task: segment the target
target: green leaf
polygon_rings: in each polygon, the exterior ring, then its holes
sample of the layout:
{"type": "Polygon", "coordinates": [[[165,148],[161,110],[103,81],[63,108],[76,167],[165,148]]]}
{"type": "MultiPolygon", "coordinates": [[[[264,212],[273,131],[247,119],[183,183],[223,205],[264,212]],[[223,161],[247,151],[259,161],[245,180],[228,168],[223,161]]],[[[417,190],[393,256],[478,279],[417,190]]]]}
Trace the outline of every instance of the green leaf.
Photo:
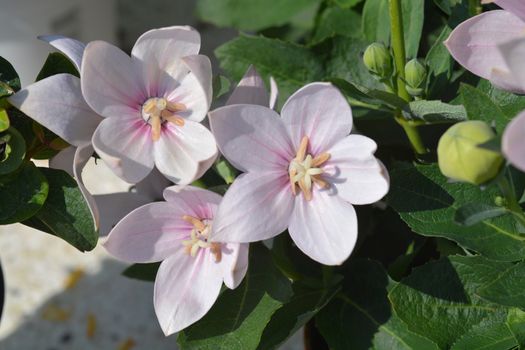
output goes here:
{"type": "Polygon", "coordinates": [[[81,251],[88,251],[94,249],[97,243],[98,235],[88,206],[75,180],[67,173],[61,170],[46,168],[40,168],[41,172],[45,175],[49,183],[49,193],[46,201],[44,205],[32,220],[38,221],[41,226],[46,228],[45,231],[63,239],[81,251]]]}
{"type": "Polygon", "coordinates": [[[0,132],[2,132],[8,129],[10,125],[9,117],[6,110],[4,108],[0,108],[0,132]]]}
{"type": "MultiPolygon", "coordinates": [[[[505,267],[509,264],[490,261],[479,256],[475,257],[450,256],[414,269],[411,275],[405,278],[390,290],[389,297],[395,312],[408,326],[410,330],[427,337],[437,343],[440,348],[449,348],[457,341],[469,333],[480,334],[473,327],[489,319],[501,317],[501,313],[506,311],[500,306],[488,303],[477,296],[475,292],[480,285],[495,278],[499,273],[501,267],[505,267]]],[[[498,337],[504,339],[507,335],[499,333],[498,337]]]]}
{"type": "Polygon", "coordinates": [[[499,207],[494,205],[490,205],[481,203],[469,203],[457,209],[454,219],[455,222],[466,226],[470,226],[478,223],[484,220],[500,216],[509,213],[507,209],[503,207],[499,207]]]}
{"type": "Polygon", "coordinates": [[[337,7],[327,7],[321,14],[319,18],[318,25],[312,38],[310,44],[317,44],[328,38],[333,37],[337,35],[360,38],[362,36],[361,27],[361,16],[355,11],[348,9],[341,9],[337,7]]]}
{"type": "Polygon", "coordinates": [[[461,97],[469,118],[473,120],[481,120],[490,124],[494,123],[497,131],[502,132],[506,125],[513,117],[506,114],[499,106],[495,104],[489,96],[476,88],[466,84],[462,84],[459,91],[461,97]]]}
{"type": "Polygon", "coordinates": [[[0,176],[0,213],[0,225],[15,223],[25,220],[32,216],[41,208],[45,201],[48,194],[49,187],[45,177],[42,174],[32,163],[28,163],[19,169],[16,173],[12,173],[8,175],[0,176]]]}
{"type": "Polygon", "coordinates": [[[419,101],[414,101],[410,102],[403,112],[405,118],[410,119],[421,120],[432,123],[441,122],[455,122],[467,120],[467,114],[465,108],[460,105],[452,105],[438,101],[431,101],[421,100],[419,101]]]}
{"type": "Polygon", "coordinates": [[[366,0],[363,8],[362,17],[362,30],[366,38],[370,43],[375,42],[381,42],[388,46],[390,39],[390,24],[388,0],[366,0]]]}
{"type": "Polygon", "coordinates": [[[521,262],[514,265],[509,265],[506,269],[502,269],[494,278],[479,288],[478,293],[481,297],[496,303],[508,306],[513,306],[525,309],[525,289],[524,285],[525,279],[525,262],[521,262]]]}
{"type": "Polygon", "coordinates": [[[255,31],[275,26],[280,26],[290,22],[295,16],[312,8],[318,6],[320,0],[275,0],[270,4],[265,0],[198,0],[197,5],[197,15],[204,21],[212,23],[220,27],[232,27],[243,30],[251,31],[255,31]]]}
{"type": "Polygon", "coordinates": [[[5,132],[0,135],[0,144],[4,144],[4,151],[0,155],[0,175],[5,175],[11,173],[17,169],[22,163],[24,161],[26,149],[25,142],[21,134],[13,127],[11,127],[5,132]]]}
{"type": "Polygon", "coordinates": [[[0,56],[0,98],[12,95],[16,91],[20,90],[21,86],[19,77],[14,68],[7,60],[0,56]]]}
{"type": "Polygon", "coordinates": [[[440,34],[437,38],[427,54],[425,61],[428,70],[427,83],[427,93],[430,98],[435,98],[442,95],[444,91],[449,84],[454,64],[454,60],[443,43],[447,39],[451,32],[450,26],[445,26],[440,34]]]}
{"type": "Polygon", "coordinates": [[[222,159],[215,163],[214,168],[216,171],[221,177],[225,182],[227,184],[232,184],[235,179],[237,175],[237,172],[234,167],[229,164],[226,159],[222,159]]]}
{"type": "Polygon", "coordinates": [[[480,91],[489,96],[492,101],[510,118],[514,117],[519,113],[525,110],[525,96],[521,95],[518,95],[505,91],[493,86],[488,80],[481,79],[477,87],[480,91]]]}
{"type": "Polygon", "coordinates": [[[335,3],[339,6],[344,9],[350,8],[358,4],[364,0],[334,0],[335,3]]]}
{"type": "Polygon", "coordinates": [[[519,346],[519,349],[525,349],[525,311],[515,308],[509,310],[506,321],[507,326],[516,340],[519,346]]]}
{"type": "Polygon", "coordinates": [[[515,261],[525,258],[525,237],[519,232],[519,228],[513,216],[509,214],[484,220],[477,224],[468,227],[459,225],[454,222],[454,218],[458,209],[466,204],[475,202],[482,204],[493,205],[495,198],[500,195],[498,189],[491,185],[483,191],[476,186],[462,183],[450,183],[440,172],[437,165],[416,165],[404,163],[398,163],[391,173],[391,187],[388,201],[401,217],[415,232],[427,236],[443,237],[453,240],[462,246],[479,252],[490,258],[503,261],[515,261]]]}
{"type": "Polygon", "coordinates": [[[160,263],[144,263],[140,264],[134,264],[125,269],[121,274],[129,278],[134,279],[151,282],[155,281],[156,276],[160,263]]]}
{"type": "Polygon", "coordinates": [[[406,55],[407,59],[417,58],[418,51],[422,33],[424,21],[424,12],[425,0],[401,0],[402,9],[404,34],[406,55]]]}
{"type": "Polygon", "coordinates": [[[67,73],[75,76],[80,77],[80,75],[78,71],[74,65],[64,54],[57,52],[53,53],[50,53],[47,58],[36,79],[38,81],[53,75],[64,73],[67,73]]]}
{"type": "Polygon", "coordinates": [[[396,95],[388,92],[376,89],[370,89],[342,79],[334,78],[335,79],[330,79],[346,96],[361,103],[366,103],[372,105],[382,105],[392,110],[397,108],[406,109],[408,103],[396,95]]]}
{"type": "Polygon", "coordinates": [[[227,290],[222,293],[210,311],[201,320],[179,333],[178,342],[181,349],[240,350],[256,349],[259,343],[265,327],[276,310],[289,300],[292,294],[291,284],[274,265],[267,249],[260,244],[251,244],[249,267],[247,274],[243,282],[234,290],[227,290]]]}
{"type": "Polygon", "coordinates": [[[225,77],[221,75],[218,75],[213,78],[213,91],[214,99],[216,99],[220,97],[229,92],[230,86],[231,84],[229,80],[225,77]]]}
{"type": "Polygon", "coordinates": [[[430,350],[439,348],[433,342],[408,330],[407,326],[397,317],[393,314],[387,296],[387,290],[396,284],[388,276],[380,264],[374,261],[356,260],[351,263],[345,275],[343,291],[324,308],[319,313],[316,318],[316,325],[331,349],[337,350],[356,349],[396,350],[407,349],[417,350],[421,349],[430,350]]]}

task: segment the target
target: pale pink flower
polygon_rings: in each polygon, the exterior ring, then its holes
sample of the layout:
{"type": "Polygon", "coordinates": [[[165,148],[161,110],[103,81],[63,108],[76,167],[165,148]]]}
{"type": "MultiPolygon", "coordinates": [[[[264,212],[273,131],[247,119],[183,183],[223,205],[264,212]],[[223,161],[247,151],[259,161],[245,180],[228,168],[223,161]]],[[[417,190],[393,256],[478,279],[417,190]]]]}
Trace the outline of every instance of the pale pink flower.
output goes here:
{"type": "Polygon", "coordinates": [[[221,200],[220,196],[210,191],[190,186],[185,187],[173,186],[164,191],[165,202],[150,203],[135,210],[129,214],[113,229],[104,245],[109,252],[120,260],[132,263],[146,263],[162,261],[156,277],[154,291],[154,305],[158,320],[165,334],[169,335],[185,328],[202,318],[210,309],[218,297],[223,282],[231,289],[236,288],[246,274],[248,263],[248,244],[222,243],[212,239],[213,224],[216,210],[221,200]]]}
{"type": "Polygon", "coordinates": [[[492,82],[496,86],[506,90],[518,93],[525,93],[524,85],[512,72],[498,46],[514,39],[525,37],[525,2],[521,0],[495,0],[494,2],[504,9],[485,12],[467,20],[456,27],[444,43],[456,61],[473,73],[492,82]]]}
{"type": "Polygon", "coordinates": [[[104,118],[93,135],[92,142],[97,153],[115,173],[127,182],[136,183],[148,175],[154,167],[174,183],[187,184],[200,176],[211,166],[217,155],[217,148],[212,134],[200,123],[205,117],[211,102],[211,66],[208,57],[198,54],[200,47],[200,34],[192,28],[175,26],[148,31],[138,39],[129,56],[115,46],[99,41],[89,43],[84,52],[81,68],[81,84],[84,97],[91,108],[104,118]]]}
{"type": "Polygon", "coordinates": [[[214,223],[214,238],[220,241],[237,242],[252,242],[270,238],[287,229],[299,249],[318,262],[330,265],[340,264],[352,253],[357,237],[357,218],[352,204],[367,204],[380,200],[387,192],[390,185],[385,167],[373,156],[377,146],[374,141],[362,135],[349,135],[352,128],[352,113],[347,101],[335,87],[325,83],[313,83],[302,88],[290,97],[282,108],[281,117],[270,108],[256,105],[239,104],[222,107],[210,113],[210,123],[222,154],[235,166],[244,173],[237,178],[227,192],[218,210],[214,223]]]}

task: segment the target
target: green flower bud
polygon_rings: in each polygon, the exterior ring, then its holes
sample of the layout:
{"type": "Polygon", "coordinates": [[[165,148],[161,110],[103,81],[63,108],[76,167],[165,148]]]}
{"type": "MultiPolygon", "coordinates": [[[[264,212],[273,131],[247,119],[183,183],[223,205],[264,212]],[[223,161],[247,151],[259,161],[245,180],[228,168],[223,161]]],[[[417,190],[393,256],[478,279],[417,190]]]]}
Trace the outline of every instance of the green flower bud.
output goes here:
{"type": "Polygon", "coordinates": [[[413,96],[420,96],[424,91],[427,74],[427,70],[424,65],[417,59],[413,59],[406,63],[405,68],[405,79],[407,86],[407,91],[413,96]]]}
{"type": "Polygon", "coordinates": [[[442,173],[446,176],[453,179],[478,185],[486,182],[494,178],[498,173],[503,162],[502,156],[498,153],[493,151],[478,147],[478,145],[486,142],[495,137],[495,133],[485,122],[479,121],[464,121],[456,124],[449,128],[442,136],[439,142],[437,151],[439,167],[442,173]]]}
{"type": "Polygon", "coordinates": [[[384,44],[380,43],[373,43],[367,47],[364,53],[363,61],[368,70],[373,74],[381,78],[391,78],[393,71],[392,57],[388,49],[384,44]]]}

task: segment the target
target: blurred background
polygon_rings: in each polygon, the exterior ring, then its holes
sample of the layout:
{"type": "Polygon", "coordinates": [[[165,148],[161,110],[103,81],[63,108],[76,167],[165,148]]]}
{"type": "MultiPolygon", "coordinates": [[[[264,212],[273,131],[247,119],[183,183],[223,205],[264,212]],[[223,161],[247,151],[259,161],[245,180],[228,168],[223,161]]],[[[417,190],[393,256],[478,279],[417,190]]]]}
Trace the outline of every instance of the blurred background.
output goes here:
{"type": "MultiPolygon", "coordinates": [[[[0,226],[0,253],[6,288],[6,302],[0,324],[0,350],[116,349],[120,350],[143,349],[176,349],[176,336],[165,338],[157,322],[152,305],[153,284],[129,279],[120,275],[126,266],[108,256],[100,246],[90,253],[83,254],[63,241],[21,225],[0,226]]],[[[217,63],[212,53],[216,47],[237,35],[235,30],[218,28],[198,21],[195,16],[195,1],[177,0],[118,1],[114,0],[0,0],[0,54],[12,63],[20,75],[23,87],[32,83],[51,49],[49,45],[40,41],[35,37],[45,34],[62,34],[85,42],[102,39],[117,45],[129,52],[137,37],[149,29],[173,25],[192,25],[202,34],[202,53],[210,57],[217,73],[217,63]]],[[[92,161],[84,171],[84,177],[88,188],[95,194],[127,191],[130,186],[116,178],[100,161],[97,165],[92,161]]],[[[283,349],[301,349],[301,335],[298,334],[283,349]]]]}

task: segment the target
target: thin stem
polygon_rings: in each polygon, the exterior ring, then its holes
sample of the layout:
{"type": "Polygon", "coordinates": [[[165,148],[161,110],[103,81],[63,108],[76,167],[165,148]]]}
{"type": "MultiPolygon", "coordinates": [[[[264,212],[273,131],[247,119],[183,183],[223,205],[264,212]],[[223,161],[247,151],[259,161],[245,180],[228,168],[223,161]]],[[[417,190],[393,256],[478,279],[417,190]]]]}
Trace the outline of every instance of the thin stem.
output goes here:
{"type": "Polygon", "coordinates": [[[418,129],[417,128],[417,123],[412,122],[403,118],[400,112],[397,112],[395,120],[401,125],[405,132],[415,152],[419,155],[424,155],[428,153],[428,151],[424,144],[418,129]]]}

